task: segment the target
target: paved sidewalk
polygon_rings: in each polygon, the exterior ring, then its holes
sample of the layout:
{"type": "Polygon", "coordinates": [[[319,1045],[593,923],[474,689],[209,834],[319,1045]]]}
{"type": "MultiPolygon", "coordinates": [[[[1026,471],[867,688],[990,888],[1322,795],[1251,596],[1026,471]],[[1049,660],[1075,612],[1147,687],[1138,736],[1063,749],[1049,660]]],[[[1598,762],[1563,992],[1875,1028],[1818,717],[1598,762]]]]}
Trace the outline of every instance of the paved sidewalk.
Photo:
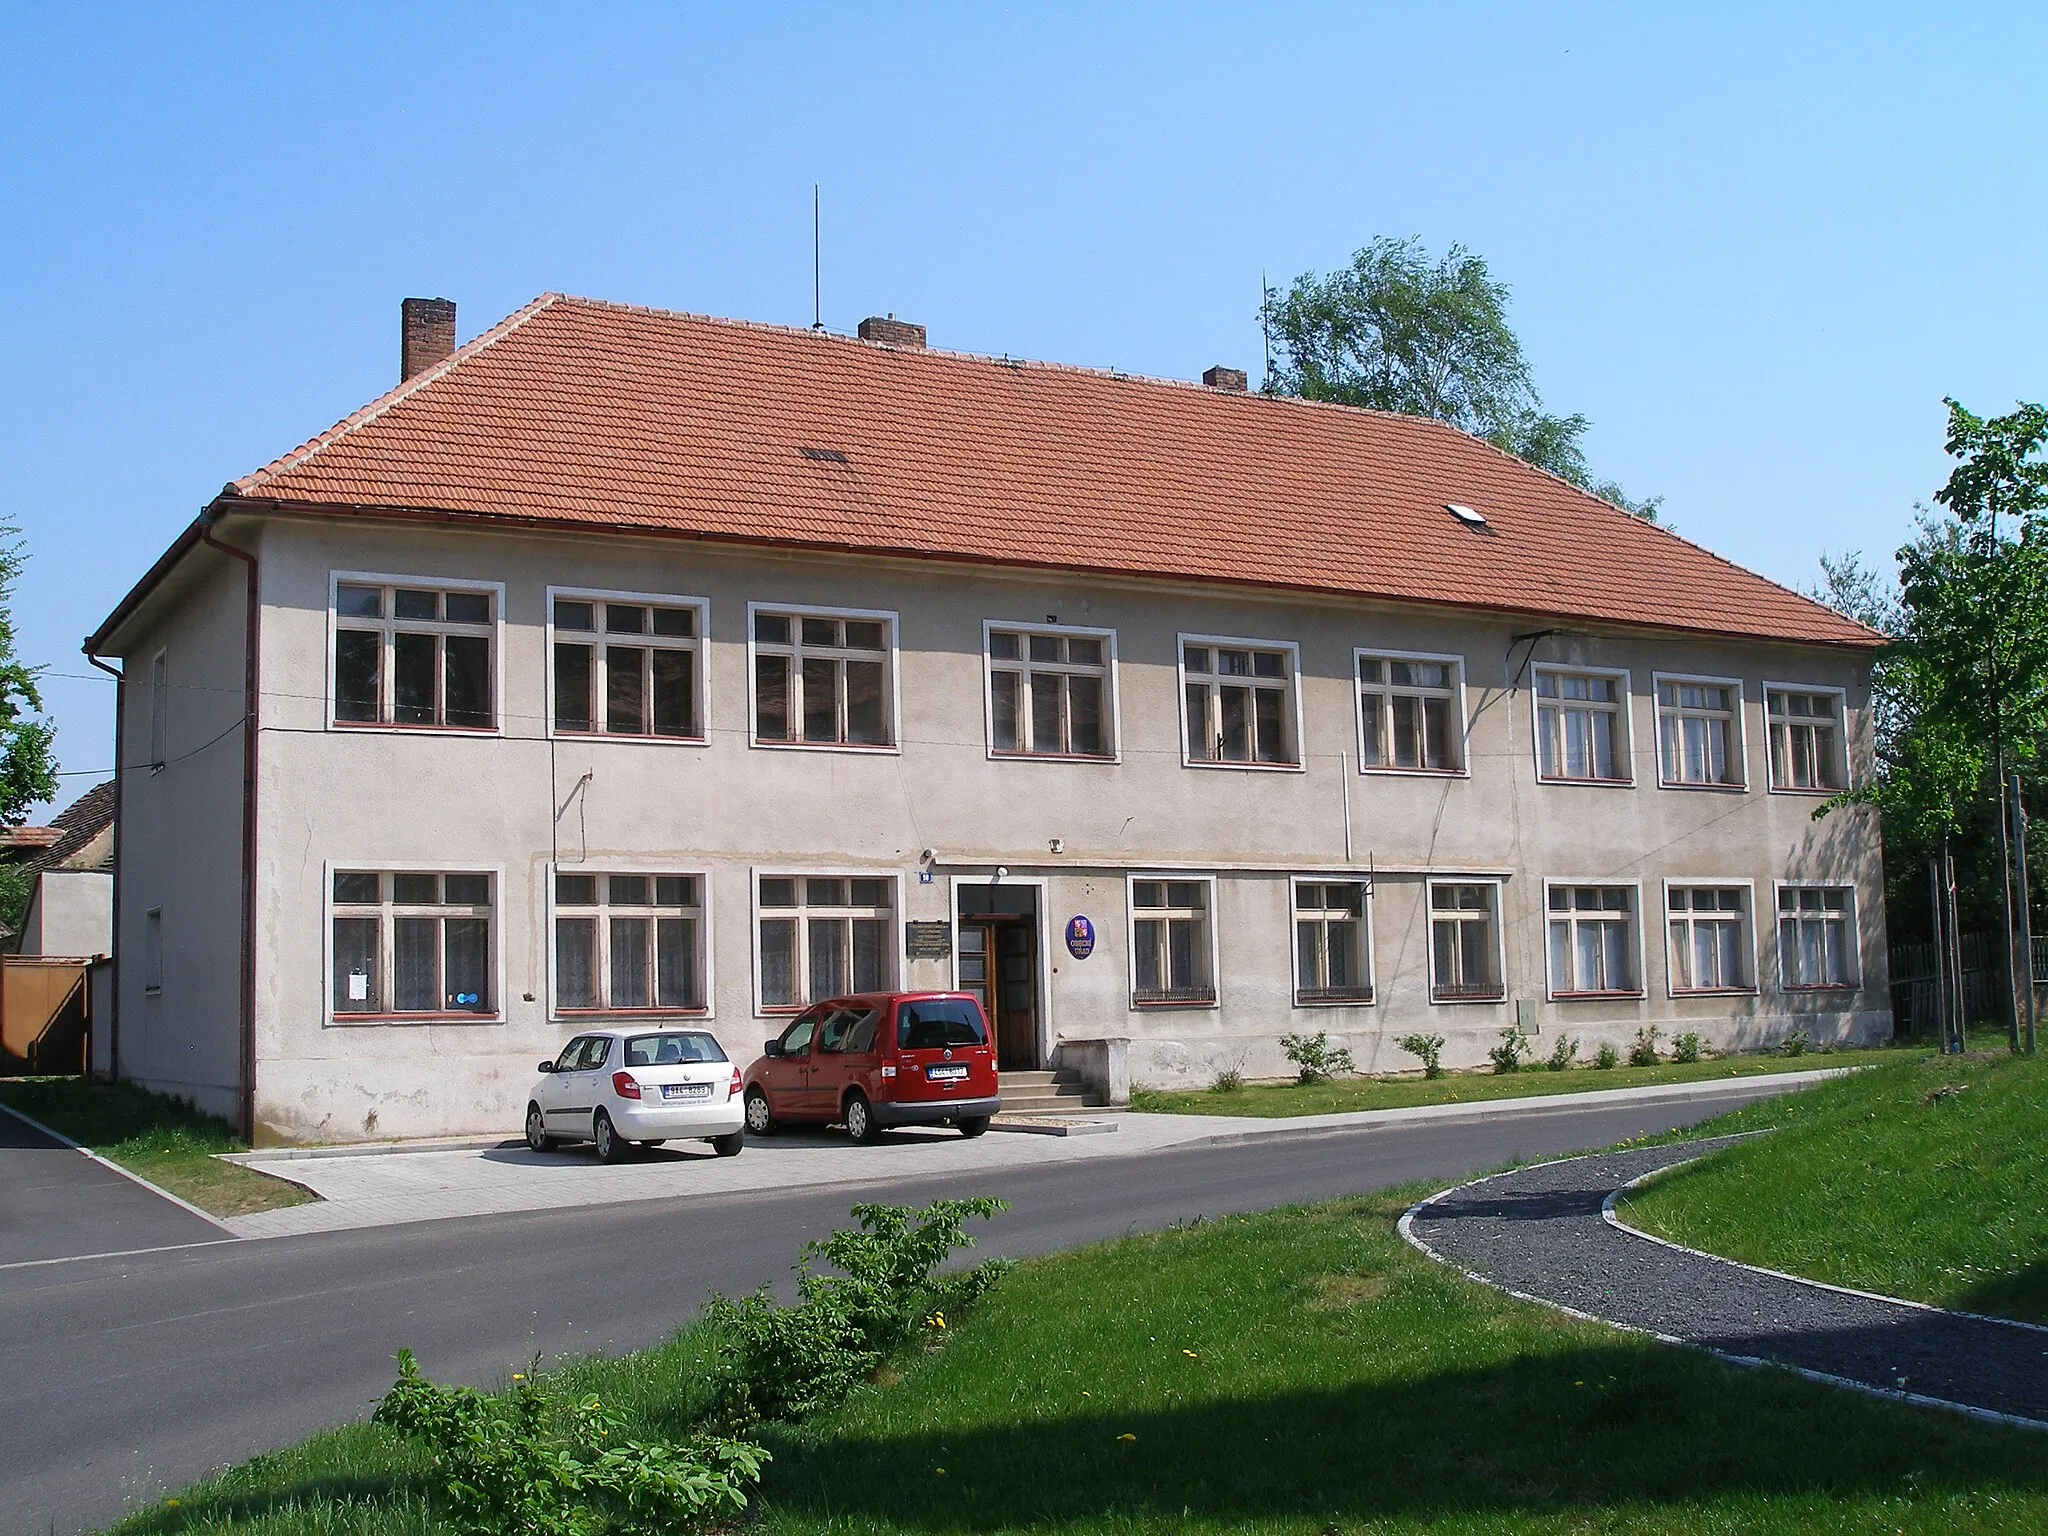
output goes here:
{"type": "Polygon", "coordinates": [[[673,1145],[620,1165],[602,1167],[587,1146],[534,1155],[515,1139],[496,1146],[327,1157],[245,1155],[238,1160],[307,1186],[322,1197],[317,1202],[229,1219],[238,1236],[262,1237],[355,1229],[427,1220],[808,1186],[903,1181],[925,1176],[1088,1160],[1116,1160],[1172,1147],[1524,1114],[1565,1113],[1619,1103],[1648,1102],[1711,1106],[1719,1099],[1806,1088],[1840,1070],[1390,1110],[1285,1118],[1134,1114],[1119,1116],[1116,1133],[1075,1137],[991,1134],[969,1141],[948,1130],[900,1130],[871,1146],[854,1146],[836,1131],[800,1130],[749,1141],[742,1156],[720,1159],[698,1142],[673,1145]]]}

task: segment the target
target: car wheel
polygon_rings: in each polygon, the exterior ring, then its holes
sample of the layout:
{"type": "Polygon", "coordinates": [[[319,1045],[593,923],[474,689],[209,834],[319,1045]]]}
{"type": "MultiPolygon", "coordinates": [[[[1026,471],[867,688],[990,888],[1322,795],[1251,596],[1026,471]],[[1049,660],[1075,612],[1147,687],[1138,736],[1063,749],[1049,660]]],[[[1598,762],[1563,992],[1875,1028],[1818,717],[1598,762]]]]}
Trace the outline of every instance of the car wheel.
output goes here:
{"type": "Polygon", "coordinates": [[[746,1133],[741,1131],[710,1138],[709,1142],[719,1158],[737,1156],[743,1148],[746,1133]]]}
{"type": "Polygon", "coordinates": [[[525,1119],[525,1141],[529,1150],[537,1154],[551,1152],[556,1145],[555,1139],[546,1133],[543,1112],[537,1104],[530,1102],[525,1119]]]}
{"type": "Polygon", "coordinates": [[[748,1089],[745,1099],[745,1128],[747,1133],[759,1136],[769,1135],[777,1127],[765,1092],[757,1087],[748,1089]]]}
{"type": "Polygon", "coordinates": [[[987,1131],[990,1121],[988,1116],[974,1116],[963,1118],[957,1122],[961,1134],[967,1138],[979,1137],[987,1131]]]}
{"type": "Polygon", "coordinates": [[[601,1108],[593,1113],[592,1139],[598,1160],[605,1164],[617,1164],[625,1159],[629,1150],[629,1144],[619,1136],[607,1112],[601,1108]]]}
{"type": "Polygon", "coordinates": [[[858,1144],[868,1144],[873,1142],[879,1134],[879,1128],[868,1100],[861,1094],[855,1093],[845,1102],[844,1121],[849,1139],[858,1144]]]}

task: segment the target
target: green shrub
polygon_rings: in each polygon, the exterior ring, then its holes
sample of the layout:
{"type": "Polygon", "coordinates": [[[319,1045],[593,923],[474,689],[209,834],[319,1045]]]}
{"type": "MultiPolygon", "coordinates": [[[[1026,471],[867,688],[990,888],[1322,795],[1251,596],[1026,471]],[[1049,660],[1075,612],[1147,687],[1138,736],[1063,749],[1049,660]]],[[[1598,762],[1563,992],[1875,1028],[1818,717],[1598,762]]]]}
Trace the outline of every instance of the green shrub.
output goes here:
{"type": "Polygon", "coordinates": [[[1657,1047],[1657,1043],[1660,1031],[1655,1025],[1639,1028],[1627,1058],[1631,1066],[1643,1067],[1657,1065],[1660,1060],[1657,1047]]]}
{"type": "Polygon", "coordinates": [[[411,1350],[399,1351],[400,1377],[374,1413],[374,1421],[425,1445],[445,1497],[465,1526],[495,1536],[653,1536],[725,1523],[745,1509],[769,1453],[750,1441],[705,1435],[673,1443],[620,1440],[623,1420],[592,1395],[566,1404],[552,1399],[538,1372],[517,1379],[509,1399],[434,1383],[421,1376],[411,1350]]]}
{"type": "Polygon", "coordinates": [[[1401,1037],[1397,1043],[1400,1049],[1416,1056],[1423,1061],[1425,1078],[1438,1079],[1445,1074],[1439,1057],[1446,1042],[1443,1036],[1417,1033],[1401,1037]]]}
{"type": "Polygon", "coordinates": [[[1594,1060],[1594,1067],[1599,1070],[1611,1070],[1619,1065],[1621,1058],[1615,1046],[1610,1042],[1603,1042],[1599,1047],[1594,1060]]]}
{"type": "Polygon", "coordinates": [[[1578,1054],[1579,1042],[1576,1038],[1560,1036],[1545,1063],[1548,1069],[1553,1072],[1562,1072],[1568,1070],[1573,1064],[1578,1054]]]}
{"type": "Polygon", "coordinates": [[[1280,1043],[1284,1053],[1297,1068],[1299,1084],[1309,1085],[1351,1073],[1354,1069],[1352,1057],[1347,1047],[1331,1045],[1326,1031],[1313,1035],[1282,1035],[1280,1043]]]}
{"type": "Polygon", "coordinates": [[[1804,1029],[1795,1029],[1780,1043],[1779,1050],[1782,1055],[1789,1058],[1803,1057],[1810,1045],[1810,1038],[1804,1029]]]}
{"type": "Polygon", "coordinates": [[[1690,1031],[1674,1037],[1671,1061],[1681,1064],[1692,1064],[1701,1061],[1704,1043],[1699,1033],[1690,1031]]]}
{"type": "Polygon", "coordinates": [[[1219,1072],[1210,1086],[1210,1091],[1219,1094],[1231,1094],[1240,1091],[1244,1086],[1244,1079],[1242,1073],[1234,1067],[1219,1072]]]}
{"type": "Polygon", "coordinates": [[[1500,1031],[1501,1043],[1487,1052],[1497,1074],[1507,1074],[1519,1071],[1528,1050],[1528,1038],[1517,1027],[1509,1026],[1500,1031]]]}
{"type": "Polygon", "coordinates": [[[997,1259],[940,1281],[934,1272],[954,1251],[975,1245],[963,1226],[968,1217],[993,1218],[1007,1203],[990,1197],[937,1200],[922,1210],[879,1204],[855,1205],[851,1213],[857,1224],[805,1245],[799,1261],[799,1302],[785,1307],[765,1288],[737,1301],[714,1295],[705,1314],[720,1334],[725,1373],[718,1390],[718,1419],[724,1427],[737,1431],[761,1419],[795,1419],[835,1406],[919,1326],[945,1328],[944,1309],[969,1307],[1012,1265],[997,1259]],[[823,1275],[811,1267],[820,1258],[840,1273],[823,1275]]]}

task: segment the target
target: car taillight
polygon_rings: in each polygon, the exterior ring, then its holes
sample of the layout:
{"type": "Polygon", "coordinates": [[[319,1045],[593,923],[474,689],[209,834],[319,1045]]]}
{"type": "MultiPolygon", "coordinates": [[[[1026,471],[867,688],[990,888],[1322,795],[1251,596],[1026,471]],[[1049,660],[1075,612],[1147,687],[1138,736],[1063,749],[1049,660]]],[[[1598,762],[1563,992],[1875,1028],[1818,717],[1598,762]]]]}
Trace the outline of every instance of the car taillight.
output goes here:
{"type": "Polygon", "coordinates": [[[742,1075],[740,1069],[735,1065],[729,1087],[729,1098],[739,1096],[742,1091],[742,1075]]]}
{"type": "Polygon", "coordinates": [[[637,1100],[642,1097],[641,1087],[629,1072],[623,1070],[614,1073],[612,1077],[613,1087],[619,1098],[637,1100]]]}

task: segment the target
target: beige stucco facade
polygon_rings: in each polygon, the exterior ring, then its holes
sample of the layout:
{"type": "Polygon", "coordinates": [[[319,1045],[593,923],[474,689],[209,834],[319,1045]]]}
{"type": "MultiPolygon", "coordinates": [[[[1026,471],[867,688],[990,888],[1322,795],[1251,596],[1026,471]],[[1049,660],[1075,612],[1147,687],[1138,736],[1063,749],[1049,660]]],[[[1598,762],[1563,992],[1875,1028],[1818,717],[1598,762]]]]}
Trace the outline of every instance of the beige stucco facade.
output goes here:
{"type": "MultiPolygon", "coordinates": [[[[1366,1071],[1412,1069],[1401,1035],[1442,1034],[1448,1063],[1473,1064],[1519,1019],[1546,1053],[1559,1035],[1624,1047],[1645,1025],[1727,1046],[1760,1046],[1798,1027],[1823,1040],[1889,1034],[1877,822],[1860,808],[1812,818],[1821,796],[1770,789],[1763,701],[1766,683],[1843,690],[1852,776],[1869,767],[1868,663],[1848,650],[1571,624],[1536,617],[626,536],[517,532],[426,523],[277,517],[228,519],[217,534],[258,554],[261,598],[256,820],[255,1113],[267,1135],[313,1140],[516,1129],[535,1065],[576,1029],[553,1009],[551,877],[556,870],[694,875],[702,879],[707,1025],[744,1062],[784,1020],[762,1004],[756,945],[758,876],[850,874],[893,881],[894,976],[908,987],[953,987],[957,961],[904,957],[903,922],[953,921],[963,891],[996,883],[1029,890],[1037,915],[1037,1057],[1103,1074],[1113,1053],[1135,1085],[1200,1086],[1228,1068],[1255,1078],[1286,1073],[1280,1035],[1329,1031],[1366,1071]],[[333,592],[337,573],[491,585],[497,729],[480,735],[332,723],[333,592]],[[340,870],[480,871],[493,877],[492,1008],[462,1021],[351,1022],[335,1014],[329,895],[340,870]],[[703,604],[703,743],[558,736],[549,729],[549,589],[686,597],[703,604]],[[896,622],[890,749],[763,746],[753,741],[749,604],[883,612],[896,622]],[[1113,634],[1113,762],[998,758],[988,746],[985,625],[1048,623],[1113,634]],[[1184,635],[1233,637],[1291,649],[1296,768],[1188,765],[1179,652],[1184,635]],[[1450,775],[1361,770],[1356,651],[1457,657],[1462,678],[1463,770],[1450,775]],[[1539,783],[1531,668],[1554,663],[1626,671],[1630,784],[1539,783]],[[1204,885],[1215,1003],[1142,1007],[1133,1001],[1131,878],[1150,872],[1204,885]],[[1556,1000],[1547,965],[1546,881],[1632,890],[1633,996],[1556,1000]],[[1292,882],[1306,876],[1370,882],[1371,1004],[1297,1003],[1292,882]],[[1654,674],[1739,681],[1745,788],[1660,786],[1654,674]],[[1666,937],[1666,881],[1746,888],[1749,991],[1674,996],[1666,937]],[[1496,887],[1503,997],[1483,1004],[1431,1001],[1430,880],[1496,887]],[[1780,881],[1853,888],[1854,986],[1804,992],[1781,985],[1774,914],[1780,881]],[[1093,923],[1094,952],[1077,959],[1061,940],[1071,917],[1093,923]]],[[[238,1086],[243,569],[200,547],[119,632],[128,764],[148,760],[153,657],[167,657],[169,760],[124,779],[121,880],[121,1071],[232,1114],[238,1086]],[[161,975],[148,968],[150,921],[161,924],[161,975]]]]}

